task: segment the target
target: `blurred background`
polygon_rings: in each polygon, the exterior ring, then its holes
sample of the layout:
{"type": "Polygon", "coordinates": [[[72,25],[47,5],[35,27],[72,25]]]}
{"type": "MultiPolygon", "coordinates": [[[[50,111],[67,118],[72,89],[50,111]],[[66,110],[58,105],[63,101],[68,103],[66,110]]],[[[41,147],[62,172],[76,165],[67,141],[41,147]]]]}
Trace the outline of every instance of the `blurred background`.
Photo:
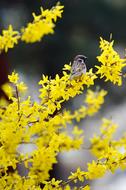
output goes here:
{"type": "MultiPolygon", "coordinates": [[[[100,36],[108,40],[109,40],[111,32],[115,41],[115,48],[123,58],[125,56],[126,40],[126,28],[125,24],[126,16],[126,0],[90,0],[86,1],[82,0],[61,0],[60,2],[66,7],[63,14],[63,18],[58,20],[56,24],[55,33],[54,35],[49,35],[44,37],[41,42],[32,44],[26,44],[22,42],[6,54],[2,53],[0,56],[0,85],[7,81],[7,74],[14,70],[20,73],[23,80],[28,83],[29,88],[34,98],[37,98],[37,91],[38,87],[37,83],[43,74],[54,77],[57,72],[61,75],[61,71],[64,64],[71,62],[77,54],[83,54],[88,57],[87,68],[89,69],[94,66],[97,62],[96,56],[100,54],[99,45],[99,40],[100,36]]],[[[39,8],[41,5],[44,9],[49,8],[55,5],[57,1],[53,0],[0,0],[0,30],[7,29],[9,24],[12,24],[15,30],[18,30],[32,20],[32,12],[39,14],[40,12],[39,8]]],[[[96,129],[101,122],[102,116],[111,117],[120,125],[119,134],[122,134],[125,129],[126,117],[125,119],[126,97],[126,92],[125,88],[126,80],[124,79],[124,85],[120,87],[113,86],[109,83],[105,83],[101,81],[97,81],[97,85],[100,85],[100,87],[110,91],[106,99],[106,103],[99,114],[97,114],[95,118],[90,119],[88,118],[80,123],[80,127],[86,126],[86,134],[90,135],[90,130],[98,131],[96,129]]],[[[85,158],[85,163],[92,158],[87,152],[78,151],[73,153],[67,153],[59,157],[59,161],[62,166],[59,170],[62,174],[62,168],[68,176],[72,168],[76,168],[79,162],[82,166],[85,158]]],[[[100,182],[92,184],[93,188],[101,189],[107,188],[108,190],[112,190],[117,188],[123,190],[126,186],[126,181],[122,182],[124,174],[123,174],[118,171],[115,175],[110,178],[109,174],[100,182]],[[118,179],[119,186],[113,184],[115,178],[118,179]]],[[[83,97],[79,96],[69,105],[74,109],[81,101],[83,97]]]]}

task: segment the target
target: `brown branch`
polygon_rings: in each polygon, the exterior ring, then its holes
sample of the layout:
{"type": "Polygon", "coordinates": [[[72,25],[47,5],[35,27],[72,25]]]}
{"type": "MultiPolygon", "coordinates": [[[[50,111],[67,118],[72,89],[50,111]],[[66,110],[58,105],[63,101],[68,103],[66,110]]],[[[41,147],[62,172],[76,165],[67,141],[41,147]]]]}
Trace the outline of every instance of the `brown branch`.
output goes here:
{"type": "Polygon", "coordinates": [[[17,86],[15,87],[16,89],[16,95],[18,103],[18,112],[20,109],[20,103],[18,90],[17,86]]]}

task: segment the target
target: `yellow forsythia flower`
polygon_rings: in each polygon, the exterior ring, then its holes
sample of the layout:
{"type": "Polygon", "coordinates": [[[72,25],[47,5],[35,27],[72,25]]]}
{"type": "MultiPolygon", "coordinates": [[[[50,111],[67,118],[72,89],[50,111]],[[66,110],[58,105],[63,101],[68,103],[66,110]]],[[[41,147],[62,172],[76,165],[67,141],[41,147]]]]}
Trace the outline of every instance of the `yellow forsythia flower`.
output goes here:
{"type": "Polygon", "coordinates": [[[101,107],[101,106],[104,102],[104,98],[107,93],[108,92],[104,90],[98,91],[87,90],[86,96],[84,101],[84,105],[82,105],[77,111],[76,109],[73,115],[72,114],[73,118],[74,118],[79,122],[81,118],[85,118],[87,116],[92,116],[96,113],[98,112],[101,107]]]}
{"type": "Polygon", "coordinates": [[[32,43],[40,41],[43,37],[44,36],[48,34],[53,34],[54,32],[55,22],[56,22],[58,17],[61,19],[64,6],[62,6],[58,3],[57,2],[56,6],[52,7],[52,9],[48,10],[49,9],[43,10],[41,7],[41,14],[39,15],[35,15],[35,13],[33,13],[33,20],[32,22],[27,24],[27,27],[22,28],[21,31],[22,32],[14,31],[12,25],[9,25],[8,30],[4,30],[2,31],[2,35],[0,35],[0,51],[1,53],[4,49],[6,53],[7,52],[9,48],[13,48],[15,44],[17,44],[19,40],[19,39],[26,42],[27,43],[32,43]]]}
{"type": "Polygon", "coordinates": [[[2,85],[1,89],[2,87],[2,89],[8,97],[10,99],[11,98],[13,94],[13,90],[12,86],[8,83],[4,83],[6,84],[2,85]]]}
{"type": "Polygon", "coordinates": [[[94,134],[94,136],[90,139],[91,145],[91,150],[92,154],[96,156],[97,158],[101,157],[99,158],[104,158],[105,150],[108,149],[110,142],[112,142],[112,138],[114,134],[115,133],[118,126],[118,125],[111,120],[103,118],[102,120],[102,124],[100,128],[101,134],[99,135],[94,134]]]}
{"type": "Polygon", "coordinates": [[[60,188],[60,182],[61,184],[62,180],[55,180],[55,178],[52,178],[52,180],[48,182],[46,181],[44,182],[45,186],[44,186],[43,190],[57,190],[55,189],[60,190],[63,188],[60,188]]]}
{"type": "Polygon", "coordinates": [[[91,116],[92,115],[95,113],[97,113],[101,106],[104,102],[104,98],[107,93],[107,91],[103,90],[99,91],[96,91],[88,90],[86,96],[85,103],[86,103],[88,108],[87,110],[87,114],[91,116]]]}
{"type": "Polygon", "coordinates": [[[17,74],[14,70],[14,73],[13,71],[11,75],[8,75],[8,78],[11,83],[16,84],[17,84],[17,83],[19,79],[18,72],[17,74]]]}
{"type": "Polygon", "coordinates": [[[25,92],[27,90],[27,86],[23,83],[25,82],[21,82],[17,84],[17,88],[19,92],[25,92]]]}
{"type": "Polygon", "coordinates": [[[94,66],[98,69],[96,73],[101,75],[101,78],[105,77],[106,78],[105,81],[109,81],[109,80],[113,83],[119,85],[119,86],[122,85],[122,68],[126,66],[125,61],[126,63],[126,59],[121,59],[119,54],[113,49],[113,45],[114,41],[110,42],[107,41],[101,38],[100,39],[100,47],[102,52],[100,56],[97,57],[98,61],[101,62],[101,66],[94,66]]]}
{"type": "Polygon", "coordinates": [[[91,180],[92,179],[96,179],[104,176],[107,170],[107,169],[106,165],[101,163],[97,163],[94,161],[91,162],[93,163],[88,163],[88,170],[85,174],[86,178],[91,180]]]}
{"type": "Polygon", "coordinates": [[[86,186],[81,189],[83,190],[90,190],[90,186],[88,185],[86,185],[86,186]]]}
{"type": "Polygon", "coordinates": [[[79,181],[83,182],[85,177],[85,172],[83,171],[80,170],[82,169],[78,168],[76,172],[73,173],[72,171],[71,174],[68,178],[69,179],[75,180],[73,181],[76,183],[78,179],[79,181]]]}
{"type": "Polygon", "coordinates": [[[20,36],[18,31],[14,31],[11,24],[10,26],[9,24],[9,26],[8,30],[4,30],[2,31],[2,35],[0,35],[0,52],[4,50],[6,51],[4,52],[7,52],[9,48],[13,48],[16,43],[17,45],[19,38],[20,40],[20,36]]]}
{"type": "Polygon", "coordinates": [[[62,18],[61,17],[63,10],[63,8],[65,7],[58,4],[56,6],[49,10],[43,10],[41,7],[41,14],[39,15],[35,15],[35,13],[33,13],[33,21],[30,23],[28,23],[27,27],[23,28],[21,32],[22,32],[21,40],[26,42],[29,43],[33,43],[41,40],[43,37],[45,35],[54,33],[54,28],[55,26],[54,21],[55,23],[58,17],[62,18]]]}

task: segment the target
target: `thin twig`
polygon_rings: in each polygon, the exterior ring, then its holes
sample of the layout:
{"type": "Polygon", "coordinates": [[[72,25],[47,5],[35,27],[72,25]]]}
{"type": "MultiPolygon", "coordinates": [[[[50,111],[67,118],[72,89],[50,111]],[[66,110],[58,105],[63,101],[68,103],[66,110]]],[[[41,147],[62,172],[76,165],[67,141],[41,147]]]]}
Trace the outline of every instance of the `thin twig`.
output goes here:
{"type": "Polygon", "coordinates": [[[20,103],[18,90],[17,85],[16,87],[16,95],[18,103],[18,112],[20,109],[20,103]]]}

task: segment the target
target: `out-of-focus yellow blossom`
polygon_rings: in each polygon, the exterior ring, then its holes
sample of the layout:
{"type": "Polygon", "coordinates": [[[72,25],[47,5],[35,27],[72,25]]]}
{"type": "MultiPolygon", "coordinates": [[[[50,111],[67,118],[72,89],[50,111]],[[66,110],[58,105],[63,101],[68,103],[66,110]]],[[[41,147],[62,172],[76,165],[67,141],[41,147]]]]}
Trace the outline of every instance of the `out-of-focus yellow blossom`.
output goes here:
{"type": "Polygon", "coordinates": [[[32,22],[27,24],[27,26],[21,29],[21,32],[15,31],[13,29],[12,25],[9,25],[8,30],[4,30],[2,31],[2,35],[0,35],[0,52],[4,51],[7,52],[9,48],[13,48],[19,41],[20,40],[24,41],[27,43],[32,43],[40,41],[45,35],[52,34],[54,33],[55,22],[56,22],[58,17],[61,19],[64,6],[62,6],[58,3],[53,7],[49,10],[48,9],[44,10],[41,7],[41,14],[39,15],[35,15],[37,14],[33,13],[33,20],[32,22]]]}
{"type": "Polygon", "coordinates": [[[94,134],[93,138],[90,139],[91,143],[91,152],[97,157],[101,157],[103,156],[104,158],[104,152],[107,148],[108,149],[110,143],[111,143],[113,136],[114,132],[115,133],[118,126],[118,125],[111,120],[105,119],[105,118],[101,121],[103,122],[100,129],[101,133],[102,134],[98,135],[94,134]]]}
{"type": "Polygon", "coordinates": [[[111,120],[104,118],[103,117],[102,122],[103,122],[101,128],[100,129],[102,136],[105,136],[103,137],[111,139],[113,135],[116,131],[116,130],[118,127],[118,125],[111,120]]]}
{"type": "Polygon", "coordinates": [[[43,190],[62,190],[62,188],[60,188],[60,182],[61,184],[62,180],[55,180],[55,178],[52,179],[52,180],[48,182],[46,181],[44,182],[45,186],[44,186],[43,190]]]}
{"type": "Polygon", "coordinates": [[[77,180],[78,180],[82,182],[84,182],[85,174],[85,173],[83,170],[82,172],[80,168],[78,168],[76,172],[73,173],[72,171],[71,174],[68,178],[68,179],[73,180],[76,184],[77,180]]]}
{"type": "Polygon", "coordinates": [[[18,91],[21,92],[25,92],[27,90],[27,86],[23,83],[25,82],[19,82],[21,83],[17,84],[18,91]]]}
{"type": "Polygon", "coordinates": [[[121,138],[117,140],[113,140],[112,142],[112,146],[116,147],[117,149],[124,148],[122,149],[126,150],[126,134],[125,132],[121,138]]]}
{"type": "Polygon", "coordinates": [[[109,168],[113,173],[118,167],[119,169],[119,163],[122,156],[122,154],[117,150],[113,147],[109,146],[104,150],[104,152],[101,158],[103,158],[107,160],[106,163],[107,168],[109,168]]]}
{"type": "Polygon", "coordinates": [[[6,84],[3,84],[1,88],[2,88],[2,89],[8,97],[10,99],[12,97],[13,93],[13,89],[10,85],[9,83],[4,83],[6,84]]]}
{"type": "Polygon", "coordinates": [[[18,83],[19,77],[18,72],[17,74],[14,70],[14,73],[13,71],[11,75],[8,75],[8,78],[10,82],[16,85],[18,83]]]}
{"type": "Polygon", "coordinates": [[[42,7],[41,8],[41,12],[43,17],[46,17],[48,21],[50,21],[54,20],[56,22],[58,17],[61,18],[62,16],[62,14],[64,6],[61,6],[59,2],[56,4],[57,5],[51,8],[53,9],[49,10],[48,9],[44,11],[42,7]]]}
{"type": "Polygon", "coordinates": [[[91,139],[91,143],[92,143],[90,148],[92,153],[100,160],[101,160],[100,164],[104,165],[107,169],[107,170],[111,170],[111,172],[113,172],[117,169],[119,168],[124,169],[126,168],[126,163],[125,165],[126,157],[126,152],[122,152],[121,153],[120,148],[123,148],[125,143],[122,139],[124,139],[123,137],[118,140],[113,140],[113,134],[115,133],[118,126],[113,122],[111,120],[103,119],[103,123],[101,127],[101,135],[97,136],[96,135],[91,139]]]}
{"type": "Polygon", "coordinates": [[[104,98],[107,93],[108,92],[104,90],[98,91],[96,91],[88,90],[86,96],[85,103],[86,103],[88,108],[87,110],[87,114],[91,116],[95,113],[97,113],[99,110],[101,106],[104,102],[104,98]]]}
{"type": "Polygon", "coordinates": [[[107,93],[108,92],[104,90],[98,91],[96,91],[88,90],[86,94],[86,96],[84,101],[84,105],[83,105],[72,114],[73,119],[76,119],[79,123],[80,119],[87,117],[85,116],[92,116],[96,113],[98,112],[101,107],[101,106],[104,102],[104,98],[107,93]]]}
{"type": "Polygon", "coordinates": [[[83,134],[83,130],[80,129],[76,126],[75,126],[72,133],[75,135],[79,136],[83,134]]]}
{"type": "Polygon", "coordinates": [[[101,65],[95,67],[98,69],[96,73],[101,75],[101,78],[105,77],[106,78],[105,81],[109,81],[110,80],[113,84],[122,85],[122,70],[126,65],[126,59],[121,59],[119,54],[113,49],[113,45],[114,41],[110,42],[107,41],[101,38],[100,39],[100,47],[102,52],[100,56],[97,57],[98,61],[101,62],[101,65]]]}
{"type": "Polygon", "coordinates": [[[3,97],[1,97],[0,102],[0,107],[4,109],[4,107],[8,105],[8,101],[3,97]]]}
{"type": "Polygon", "coordinates": [[[11,24],[10,26],[9,24],[8,30],[4,30],[2,31],[2,35],[0,35],[0,52],[4,50],[6,51],[4,52],[7,52],[9,48],[13,48],[16,43],[17,45],[19,38],[20,40],[20,36],[18,31],[14,31],[11,24]]]}
{"type": "Polygon", "coordinates": [[[101,163],[97,163],[94,161],[91,162],[93,163],[88,163],[88,170],[86,173],[85,171],[85,175],[86,179],[91,179],[89,180],[100,178],[104,176],[107,170],[107,169],[106,165],[101,163]]]}
{"type": "Polygon", "coordinates": [[[88,185],[86,185],[86,186],[81,189],[83,190],[90,190],[90,186],[88,185]]]}
{"type": "Polygon", "coordinates": [[[54,29],[55,25],[54,22],[56,22],[58,17],[62,18],[61,17],[63,10],[63,8],[65,7],[58,4],[56,6],[49,10],[48,9],[44,10],[41,7],[41,14],[39,15],[35,15],[35,13],[33,13],[33,21],[30,23],[28,23],[27,27],[23,28],[21,32],[22,32],[21,40],[26,42],[29,43],[33,43],[41,40],[43,37],[44,36],[48,34],[52,34],[54,33],[54,29]]]}
{"type": "MultiPolygon", "coordinates": [[[[72,190],[70,186],[71,185],[66,185],[64,188],[64,190],[72,190]]],[[[62,188],[61,187],[61,189],[62,189],[62,188]]]]}
{"type": "Polygon", "coordinates": [[[120,159],[118,163],[120,164],[118,164],[121,169],[124,170],[126,169],[126,153],[124,153],[124,154],[120,159]]]}

